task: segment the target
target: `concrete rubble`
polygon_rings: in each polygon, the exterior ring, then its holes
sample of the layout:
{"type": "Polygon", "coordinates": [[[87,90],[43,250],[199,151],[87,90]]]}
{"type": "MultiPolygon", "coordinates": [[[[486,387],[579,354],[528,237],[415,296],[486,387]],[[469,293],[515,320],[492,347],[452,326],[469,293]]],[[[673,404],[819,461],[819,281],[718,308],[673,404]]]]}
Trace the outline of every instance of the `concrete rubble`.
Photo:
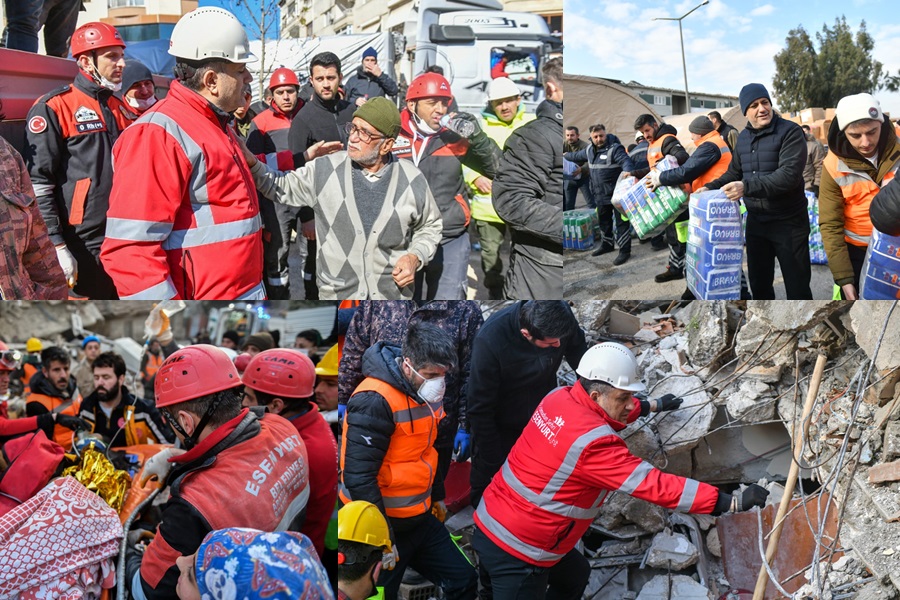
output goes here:
{"type": "MultiPolygon", "coordinates": [[[[655,303],[650,302],[600,301],[570,303],[590,343],[618,341],[634,348],[650,399],[671,393],[686,399],[679,410],[642,417],[619,433],[633,453],[666,472],[710,483],[727,493],[738,493],[748,484],[757,483],[770,491],[764,532],[770,531],[792,460],[792,443],[802,442],[801,475],[791,500],[796,514],[791,532],[785,524],[785,550],[806,567],[778,577],[794,599],[900,598],[900,344],[900,309],[886,322],[892,303],[823,301],[799,302],[758,301],[655,303]],[[800,418],[818,352],[828,356],[805,438],[800,418]]],[[[645,501],[616,492],[610,495],[582,541],[593,572],[584,598],[693,599],[751,597],[740,590],[753,589],[760,564],[755,517],[748,513],[755,532],[747,533],[740,561],[756,565],[740,574],[728,562],[733,543],[715,523],[724,521],[705,515],[678,515],[645,501]]],[[[471,512],[462,513],[447,524],[467,541],[472,529],[471,512]]],[[[561,385],[571,385],[575,379],[570,367],[561,369],[561,385]]],[[[783,597],[771,585],[765,597],[783,597]]]]}

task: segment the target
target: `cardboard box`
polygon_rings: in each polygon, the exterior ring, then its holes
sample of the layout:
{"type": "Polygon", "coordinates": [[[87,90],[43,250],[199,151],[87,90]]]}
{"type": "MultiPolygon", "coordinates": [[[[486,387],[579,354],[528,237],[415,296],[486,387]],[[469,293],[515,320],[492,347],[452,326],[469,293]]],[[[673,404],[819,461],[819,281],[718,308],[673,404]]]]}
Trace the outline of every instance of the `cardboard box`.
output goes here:
{"type": "Polygon", "coordinates": [[[830,120],[834,118],[835,116],[835,109],[833,108],[826,108],[825,111],[825,119],[830,120]]]}
{"type": "Polygon", "coordinates": [[[821,119],[825,119],[825,110],[821,108],[808,108],[800,111],[800,118],[803,123],[809,123],[821,119]]]}

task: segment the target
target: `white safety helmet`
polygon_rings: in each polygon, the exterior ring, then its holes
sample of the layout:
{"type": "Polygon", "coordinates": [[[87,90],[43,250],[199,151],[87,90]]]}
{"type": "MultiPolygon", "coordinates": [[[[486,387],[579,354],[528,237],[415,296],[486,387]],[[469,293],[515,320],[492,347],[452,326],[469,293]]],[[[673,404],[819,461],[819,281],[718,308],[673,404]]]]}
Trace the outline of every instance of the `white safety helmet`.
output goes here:
{"type": "Polygon", "coordinates": [[[618,389],[634,392],[642,391],[646,389],[639,376],[637,361],[631,350],[622,344],[610,342],[605,342],[589,348],[582,357],[576,371],[578,375],[590,380],[605,382],[618,389]]]}
{"type": "Polygon", "coordinates": [[[516,84],[510,79],[506,77],[501,77],[492,80],[487,87],[488,100],[492,101],[521,95],[521,92],[516,84]]]}
{"type": "Polygon", "coordinates": [[[248,36],[237,17],[229,11],[219,7],[205,6],[189,12],[182,16],[176,24],[172,33],[168,53],[179,58],[196,61],[210,59],[222,59],[232,63],[249,63],[258,60],[250,53],[248,36]]]}

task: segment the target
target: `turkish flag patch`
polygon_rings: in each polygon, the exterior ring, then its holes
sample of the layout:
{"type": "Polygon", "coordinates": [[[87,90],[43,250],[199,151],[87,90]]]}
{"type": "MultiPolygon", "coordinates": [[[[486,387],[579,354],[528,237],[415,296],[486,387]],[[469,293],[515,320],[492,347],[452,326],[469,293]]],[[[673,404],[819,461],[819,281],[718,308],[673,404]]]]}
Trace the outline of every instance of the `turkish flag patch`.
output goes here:
{"type": "Polygon", "coordinates": [[[37,134],[41,133],[45,131],[47,127],[47,122],[45,118],[41,116],[34,116],[29,120],[28,125],[29,130],[33,133],[37,134]]]}

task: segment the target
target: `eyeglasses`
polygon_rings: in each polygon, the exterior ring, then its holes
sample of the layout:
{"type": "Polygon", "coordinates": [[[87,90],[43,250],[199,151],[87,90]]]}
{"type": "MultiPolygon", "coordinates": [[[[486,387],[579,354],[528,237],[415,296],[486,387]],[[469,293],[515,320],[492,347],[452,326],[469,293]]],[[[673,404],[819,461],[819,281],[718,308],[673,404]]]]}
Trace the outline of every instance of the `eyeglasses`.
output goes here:
{"type": "Polygon", "coordinates": [[[344,131],[348,134],[348,138],[351,137],[355,134],[359,140],[365,143],[368,143],[373,140],[383,139],[387,136],[381,135],[375,135],[365,130],[358,127],[352,123],[349,122],[344,124],[344,131]]]}

